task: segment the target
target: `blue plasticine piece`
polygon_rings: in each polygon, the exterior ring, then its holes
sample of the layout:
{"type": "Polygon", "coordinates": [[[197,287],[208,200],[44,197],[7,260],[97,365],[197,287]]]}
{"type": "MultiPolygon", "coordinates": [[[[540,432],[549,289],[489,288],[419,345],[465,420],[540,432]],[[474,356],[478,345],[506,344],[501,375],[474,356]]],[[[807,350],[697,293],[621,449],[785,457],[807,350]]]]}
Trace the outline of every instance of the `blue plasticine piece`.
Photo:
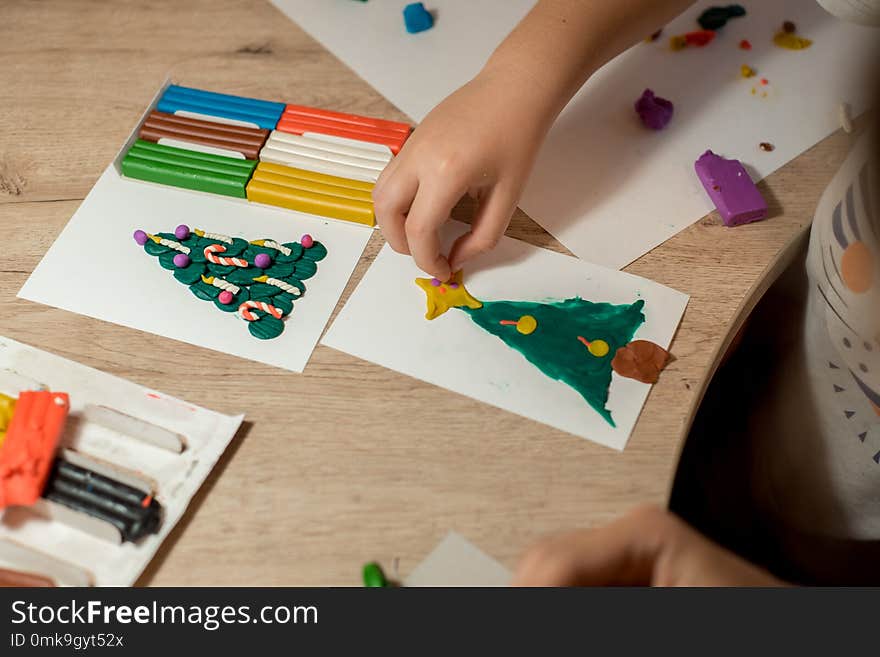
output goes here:
{"type": "Polygon", "coordinates": [[[173,113],[180,110],[253,123],[264,129],[274,129],[286,106],[284,103],[254,99],[171,85],[165,91],[157,106],[158,111],[173,113]]]}
{"type": "Polygon", "coordinates": [[[410,33],[418,33],[429,29],[433,27],[434,21],[432,14],[426,10],[422,1],[410,4],[405,7],[403,13],[406,30],[410,33]]]}

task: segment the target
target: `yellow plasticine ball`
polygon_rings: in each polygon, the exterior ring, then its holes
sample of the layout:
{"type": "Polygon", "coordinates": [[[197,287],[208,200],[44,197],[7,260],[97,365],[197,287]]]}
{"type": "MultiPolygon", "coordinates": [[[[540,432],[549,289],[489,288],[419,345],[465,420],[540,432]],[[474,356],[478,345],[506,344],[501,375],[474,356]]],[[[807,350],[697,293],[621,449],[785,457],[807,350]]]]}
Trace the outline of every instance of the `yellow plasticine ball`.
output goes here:
{"type": "Polygon", "coordinates": [[[537,327],[537,321],[532,315],[523,315],[517,322],[516,328],[519,333],[526,335],[533,333],[537,327]]]}
{"type": "Polygon", "coordinates": [[[590,344],[588,348],[591,354],[596,357],[601,358],[605,356],[609,353],[610,349],[609,345],[603,340],[593,340],[590,344]]]}

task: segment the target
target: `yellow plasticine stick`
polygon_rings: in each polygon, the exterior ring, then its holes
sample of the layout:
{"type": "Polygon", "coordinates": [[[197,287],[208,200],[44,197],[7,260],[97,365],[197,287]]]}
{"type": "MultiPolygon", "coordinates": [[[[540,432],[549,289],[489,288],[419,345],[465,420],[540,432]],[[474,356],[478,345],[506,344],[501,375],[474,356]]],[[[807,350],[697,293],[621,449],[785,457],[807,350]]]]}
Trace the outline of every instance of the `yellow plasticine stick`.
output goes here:
{"type": "Polygon", "coordinates": [[[258,170],[252,179],[258,181],[302,190],[330,196],[335,196],[368,203],[373,203],[370,191],[328,184],[302,178],[292,177],[258,170]]]}
{"type": "Polygon", "coordinates": [[[246,192],[248,200],[282,207],[312,214],[345,220],[370,226],[375,226],[373,204],[344,198],[311,192],[293,187],[283,186],[252,179],[247,185],[246,192]]]}
{"type": "Polygon", "coordinates": [[[371,192],[375,184],[369,182],[345,178],[287,166],[268,162],[260,162],[255,171],[270,173],[341,187],[352,189],[356,189],[371,192]]]}
{"type": "Polygon", "coordinates": [[[0,393],[0,445],[1,447],[5,439],[7,429],[11,421],[15,408],[17,400],[4,394],[0,393]]]}

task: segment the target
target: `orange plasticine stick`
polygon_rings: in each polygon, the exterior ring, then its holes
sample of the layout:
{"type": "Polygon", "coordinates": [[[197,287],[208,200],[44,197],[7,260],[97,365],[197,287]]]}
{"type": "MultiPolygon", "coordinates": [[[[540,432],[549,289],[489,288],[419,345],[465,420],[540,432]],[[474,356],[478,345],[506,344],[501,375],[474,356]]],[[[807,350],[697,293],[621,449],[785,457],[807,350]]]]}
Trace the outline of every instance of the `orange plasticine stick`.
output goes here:
{"type": "Polygon", "coordinates": [[[288,115],[298,115],[305,118],[328,120],[360,126],[371,127],[401,133],[407,136],[411,130],[411,126],[405,123],[328,110],[292,104],[287,104],[285,111],[288,115]]]}
{"type": "Polygon", "coordinates": [[[0,509],[13,505],[32,505],[40,497],[53,462],[69,409],[68,394],[45,391],[25,391],[20,394],[5,440],[0,451],[0,509]]]}
{"type": "Polygon", "coordinates": [[[411,126],[402,123],[288,104],[275,129],[281,132],[296,134],[315,133],[385,145],[396,155],[400,150],[411,132],[411,126]]]}

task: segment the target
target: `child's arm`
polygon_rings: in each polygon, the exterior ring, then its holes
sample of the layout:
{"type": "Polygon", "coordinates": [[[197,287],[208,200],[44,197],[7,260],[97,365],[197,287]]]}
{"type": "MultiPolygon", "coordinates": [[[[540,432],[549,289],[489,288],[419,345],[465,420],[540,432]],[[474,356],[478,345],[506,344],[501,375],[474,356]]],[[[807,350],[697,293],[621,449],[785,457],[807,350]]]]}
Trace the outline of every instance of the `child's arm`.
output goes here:
{"type": "Polygon", "coordinates": [[[514,585],[529,586],[782,586],[782,581],[708,540],[674,515],[655,507],[647,507],[635,511],[607,526],[593,530],[580,530],[545,540],[530,550],[522,560],[514,578],[514,585]]]}
{"type": "Polygon", "coordinates": [[[540,145],[555,118],[590,75],[617,54],[654,31],[693,2],[689,0],[541,0],[490,57],[484,68],[473,80],[448,97],[429,114],[380,177],[373,192],[377,219],[389,244],[398,252],[412,254],[420,269],[444,281],[469,258],[494,247],[506,229],[540,145]],[[447,258],[441,254],[438,230],[448,218],[453,207],[467,193],[480,199],[471,230],[456,242],[447,258]]]}

